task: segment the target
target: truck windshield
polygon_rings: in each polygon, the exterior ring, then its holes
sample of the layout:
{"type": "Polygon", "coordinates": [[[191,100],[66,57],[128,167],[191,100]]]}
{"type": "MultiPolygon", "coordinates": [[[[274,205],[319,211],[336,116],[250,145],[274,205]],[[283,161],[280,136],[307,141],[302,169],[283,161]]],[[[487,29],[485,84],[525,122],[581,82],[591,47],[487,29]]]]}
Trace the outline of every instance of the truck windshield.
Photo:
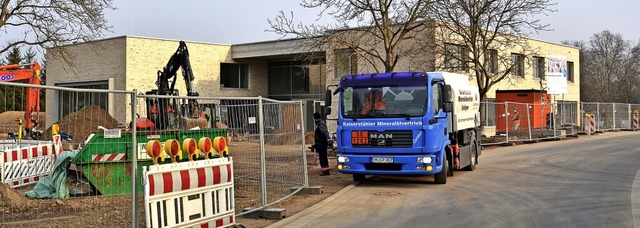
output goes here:
{"type": "Polygon", "coordinates": [[[423,116],[425,114],[427,98],[427,86],[398,86],[396,87],[345,87],[343,91],[341,103],[341,113],[344,118],[374,118],[413,117],[423,116]]]}

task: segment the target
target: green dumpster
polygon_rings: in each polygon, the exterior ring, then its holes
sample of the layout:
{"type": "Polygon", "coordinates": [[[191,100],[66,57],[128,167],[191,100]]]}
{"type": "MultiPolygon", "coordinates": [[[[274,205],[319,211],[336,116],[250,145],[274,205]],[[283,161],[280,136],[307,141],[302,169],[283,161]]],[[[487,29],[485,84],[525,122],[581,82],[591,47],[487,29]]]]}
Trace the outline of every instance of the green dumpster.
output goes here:
{"type": "MultiPolygon", "coordinates": [[[[114,195],[131,194],[131,185],[132,181],[131,177],[132,135],[130,132],[121,132],[120,137],[116,138],[111,137],[105,138],[103,133],[95,133],[72,161],[80,171],[89,181],[93,190],[102,195],[114,195]]],[[[227,129],[212,128],[214,129],[186,130],[173,130],[146,132],[147,131],[139,131],[136,137],[136,141],[138,150],[137,175],[138,190],[142,194],[142,167],[152,165],[151,159],[147,156],[144,149],[147,142],[151,140],[158,140],[163,143],[167,140],[172,139],[177,139],[180,143],[187,138],[192,138],[197,141],[201,138],[208,137],[213,140],[215,137],[222,136],[226,137],[227,133],[227,129]]],[[[168,158],[163,163],[170,163],[172,159],[168,158]]],[[[187,160],[186,154],[183,154],[183,160],[187,160]]]]}

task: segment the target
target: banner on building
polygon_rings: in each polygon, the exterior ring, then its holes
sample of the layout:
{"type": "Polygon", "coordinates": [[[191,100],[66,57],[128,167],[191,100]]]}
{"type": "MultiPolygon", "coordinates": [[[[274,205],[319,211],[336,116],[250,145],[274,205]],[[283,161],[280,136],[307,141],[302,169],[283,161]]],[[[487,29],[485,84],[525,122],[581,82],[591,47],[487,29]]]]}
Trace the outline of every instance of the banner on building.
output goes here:
{"type": "Polygon", "coordinates": [[[550,56],[552,55],[546,57],[546,69],[547,89],[547,93],[550,94],[558,95],[562,94],[567,93],[567,65],[565,56],[550,56]]]}

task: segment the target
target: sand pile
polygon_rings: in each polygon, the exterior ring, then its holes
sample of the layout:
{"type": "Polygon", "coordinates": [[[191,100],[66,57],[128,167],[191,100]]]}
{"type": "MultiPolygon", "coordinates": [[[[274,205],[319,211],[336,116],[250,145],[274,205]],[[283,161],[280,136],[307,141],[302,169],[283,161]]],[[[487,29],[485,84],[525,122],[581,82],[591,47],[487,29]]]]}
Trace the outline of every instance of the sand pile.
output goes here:
{"type": "MultiPolygon", "coordinates": [[[[92,133],[103,131],[98,129],[98,126],[102,126],[108,129],[118,128],[118,121],[110,115],[107,111],[97,106],[87,106],[78,111],[71,113],[63,118],[58,123],[60,126],[60,132],[72,135],[73,139],[72,143],[81,143],[92,133]]],[[[51,127],[44,132],[44,140],[51,140],[51,127]]]]}

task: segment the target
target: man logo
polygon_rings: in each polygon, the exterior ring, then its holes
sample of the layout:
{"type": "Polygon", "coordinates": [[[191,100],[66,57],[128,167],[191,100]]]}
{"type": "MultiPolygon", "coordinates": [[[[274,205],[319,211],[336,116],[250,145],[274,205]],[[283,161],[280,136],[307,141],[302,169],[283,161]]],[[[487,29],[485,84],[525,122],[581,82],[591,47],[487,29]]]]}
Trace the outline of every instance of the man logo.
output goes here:
{"type": "Polygon", "coordinates": [[[381,146],[387,145],[386,144],[386,140],[384,139],[379,139],[378,141],[378,145],[381,146]]]}
{"type": "Polygon", "coordinates": [[[381,133],[375,134],[377,133],[371,133],[369,136],[370,139],[391,139],[393,138],[393,134],[385,134],[381,133]]]}

